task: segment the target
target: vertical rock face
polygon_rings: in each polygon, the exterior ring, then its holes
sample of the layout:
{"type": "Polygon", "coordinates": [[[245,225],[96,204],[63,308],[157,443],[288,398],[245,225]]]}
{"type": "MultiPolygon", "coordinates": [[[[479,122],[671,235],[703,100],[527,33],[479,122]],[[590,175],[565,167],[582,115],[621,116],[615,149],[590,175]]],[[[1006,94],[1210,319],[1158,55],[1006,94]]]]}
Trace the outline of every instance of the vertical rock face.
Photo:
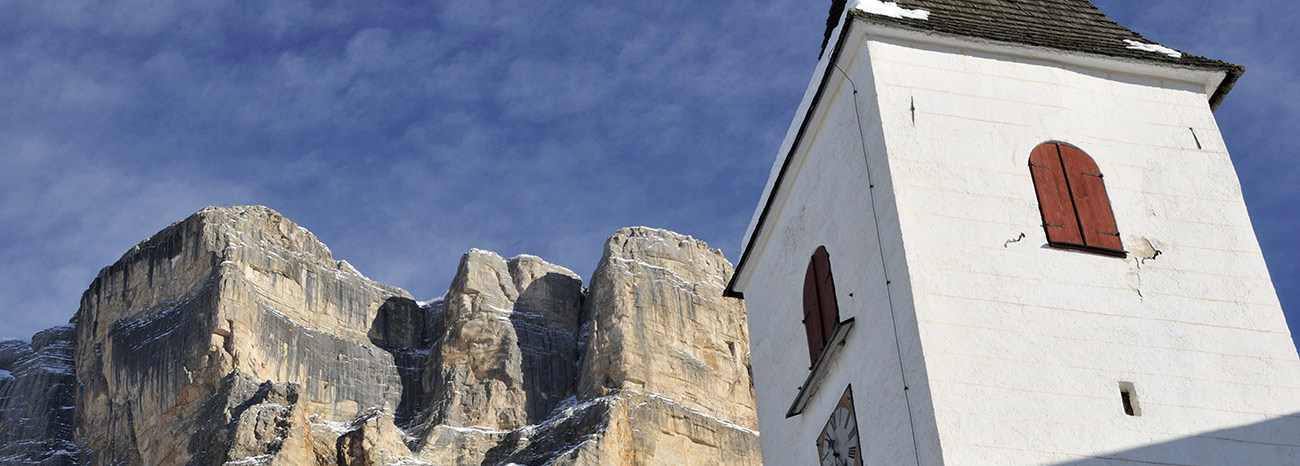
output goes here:
{"type": "MultiPolygon", "coordinates": [[[[302,460],[315,458],[310,432],[303,408],[299,404],[299,385],[288,383],[259,382],[242,373],[235,372],[223,379],[218,392],[207,398],[198,413],[198,431],[189,437],[185,447],[193,454],[187,464],[196,465],[216,465],[226,463],[226,459],[235,459],[242,464],[302,464],[302,460]]],[[[328,452],[329,445],[322,448],[328,452]]]]}
{"type": "MultiPolygon", "coordinates": [[[[116,264],[103,270],[85,293],[77,315],[76,374],[81,385],[76,402],[80,422],[76,431],[83,461],[92,464],[185,464],[198,452],[191,445],[206,444],[201,464],[238,460],[241,452],[262,450],[240,445],[233,436],[226,445],[211,445],[199,437],[177,442],[176,433],[201,432],[212,417],[198,414],[212,405],[238,407],[257,400],[253,395],[224,388],[228,377],[293,384],[297,408],[326,421],[347,420],[368,406],[399,405],[403,386],[392,355],[371,342],[369,333],[381,307],[392,300],[410,300],[404,291],[371,282],[345,262],[333,260],[328,249],[305,230],[265,207],[238,207],[226,209],[209,208],[173,225],[129,251],[116,264]]],[[[223,413],[237,424],[239,415],[261,415],[246,410],[223,413]]],[[[298,425],[306,436],[311,426],[298,425]]]]}
{"type": "Polygon", "coordinates": [[[31,344],[0,341],[0,463],[120,465],[323,465],[434,464],[439,465],[760,464],[743,306],[721,295],[732,268],[721,254],[688,237],[652,228],[624,228],[609,239],[588,291],[575,273],[532,256],[504,257],[475,249],[465,255],[444,298],[420,304],[402,290],[374,283],[332,255],[312,234],[265,207],[207,208],[147,239],[101,273],[83,296],[75,324],[40,333],[31,344]]]}
{"type": "Polygon", "coordinates": [[[30,344],[13,340],[0,342],[0,464],[15,465],[27,464],[52,466],[76,464],[77,452],[73,439],[75,380],[72,361],[73,339],[73,327],[69,325],[53,328],[37,333],[30,344]]]}
{"type": "Polygon", "coordinates": [[[700,412],[731,421],[750,429],[758,429],[749,374],[748,337],[743,303],[721,296],[732,269],[723,256],[700,242],[679,234],[641,227],[622,229],[606,241],[604,255],[592,280],[589,313],[592,336],[587,342],[580,391],[587,398],[621,390],[655,393],[700,412]]]}
{"type": "Polygon", "coordinates": [[[480,458],[444,464],[659,465],[760,465],[754,398],[748,372],[748,339],[743,305],[721,295],[732,270],[721,253],[694,239],[668,231],[645,228],[625,228],[608,239],[586,301],[579,339],[581,356],[573,400],[552,411],[548,419],[536,426],[495,435],[496,446],[480,458]]]}
{"type": "Polygon", "coordinates": [[[580,305],[583,298],[580,278],[572,272],[530,256],[523,256],[507,261],[494,253],[476,250],[465,255],[445,300],[445,329],[429,371],[430,398],[444,400],[434,407],[434,423],[455,426],[473,426],[495,430],[510,430],[539,422],[562,400],[572,395],[576,369],[580,305]]]}
{"type": "Polygon", "coordinates": [[[663,230],[639,227],[622,229],[609,238],[589,290],[584,326],[587,336],[577,390],[577,407],[557,415],[557,427],[543,430],[536,445],[564,445],[561,455],[528,447],[509,459],[520,464],[546,463],[561,465],[616,464],[659,465],[679,464],[760,465],[756,413],[749,369],[747,326],[742,302],[721,296],[733,269],[721,253],[692,238],[663,230]]]}
{"type": "Polygon", "coordinates": [[[579,317],[583,298],[581,279],[571,271],[529,255],[506,260],[491,252],[474,250],[465,255],[444,301],[443,333],[437,341],[426,372],[427,399],[437,400],[431,407],[431,429],[422,441],[423,459],[441,464],[480,464],[490,450],[496,448],[506,432],[541,422],[561,401],[573,395],[577,369],[579,317]]]}

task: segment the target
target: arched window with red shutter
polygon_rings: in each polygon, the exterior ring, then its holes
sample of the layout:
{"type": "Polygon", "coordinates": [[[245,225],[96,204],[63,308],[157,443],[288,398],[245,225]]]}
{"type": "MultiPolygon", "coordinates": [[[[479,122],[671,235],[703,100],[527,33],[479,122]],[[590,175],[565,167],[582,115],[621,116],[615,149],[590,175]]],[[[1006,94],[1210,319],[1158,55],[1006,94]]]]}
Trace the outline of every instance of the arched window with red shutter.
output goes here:
{"type": "Polygon", "coordinates": [[[1039,203],[1044,228],[1049,242],[1052,246],[1085,250],[1116,255],[1125,255],[1115,219],[1106,192],[1103,176],[1093,159],[1081,150],[1072,146],[1056,143],[1046,143],[1038,146],[1031,153],[1029,164],[1039,203]]]}
{"type": "Polygon", "coordinates": [[[825,247],[820,245],[814,253],[808,265],[805,278],[803,301],[803,322],[806,332],[811,362],[815,363],[832,337],[839,320],[839,315],[829,255],[825,247]]]}

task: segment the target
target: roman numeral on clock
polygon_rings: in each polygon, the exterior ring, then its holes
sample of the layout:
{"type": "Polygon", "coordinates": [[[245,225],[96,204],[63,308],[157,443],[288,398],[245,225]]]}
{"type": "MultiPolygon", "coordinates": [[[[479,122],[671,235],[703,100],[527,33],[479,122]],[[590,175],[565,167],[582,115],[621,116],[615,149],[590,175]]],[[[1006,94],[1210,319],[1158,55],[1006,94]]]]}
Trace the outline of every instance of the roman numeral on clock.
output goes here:
{"type": "Polygon", "coordinates": [[[862,454],[856,417],[850,388],[846,388],[843,396],[829,415],[821,434],[818,439],[818,453],[822,465],[843,466],[862,466],[862,454]]]}

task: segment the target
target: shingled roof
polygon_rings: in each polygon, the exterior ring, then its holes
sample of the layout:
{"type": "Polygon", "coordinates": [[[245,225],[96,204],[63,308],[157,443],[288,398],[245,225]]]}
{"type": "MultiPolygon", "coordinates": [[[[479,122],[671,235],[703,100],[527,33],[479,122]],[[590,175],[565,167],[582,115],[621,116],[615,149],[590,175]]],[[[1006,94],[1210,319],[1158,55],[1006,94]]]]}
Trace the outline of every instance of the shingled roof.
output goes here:
{"type": "MultiPolygon", "coordinates": [[[[1161,53],[1134,49],[1126,40],[1149,44],[1153,42],[1122,26],[1107,16],[1088,0],[895,0],[899,7],[929,11],[928,19],[897,18],[851,10],[850,15],[867,21],[916,30],[1001,42],[1058,49],[1071,52],[1100,55],[1177,66],[1226,72],[1226,78],[1210,99],[1211,108],[1216,108],[1244,71],[1243,66],[1184,53],[1177,58],[1161,53]]],[[[846,0],[833,0],[827,25],[824,49],[846,6],[846,0]]]]}

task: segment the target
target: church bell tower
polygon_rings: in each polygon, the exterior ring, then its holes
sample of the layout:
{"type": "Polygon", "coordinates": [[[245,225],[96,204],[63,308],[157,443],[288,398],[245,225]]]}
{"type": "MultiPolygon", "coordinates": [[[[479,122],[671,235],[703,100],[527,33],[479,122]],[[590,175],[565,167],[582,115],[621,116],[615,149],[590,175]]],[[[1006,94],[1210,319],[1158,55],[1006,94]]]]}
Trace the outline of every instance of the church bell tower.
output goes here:
{"type": "Polygon", "coordinates": [[[840,0],[832,6],[820,61],[780,151],[746,237],[729,294],[746,299],[764,462],[771,465],[1300,465],[1300,362],[1251,224],[1236,174],[1213,114],[1244,68],[1165,47],[1115,23],[1087,0],[840,0]]]}

